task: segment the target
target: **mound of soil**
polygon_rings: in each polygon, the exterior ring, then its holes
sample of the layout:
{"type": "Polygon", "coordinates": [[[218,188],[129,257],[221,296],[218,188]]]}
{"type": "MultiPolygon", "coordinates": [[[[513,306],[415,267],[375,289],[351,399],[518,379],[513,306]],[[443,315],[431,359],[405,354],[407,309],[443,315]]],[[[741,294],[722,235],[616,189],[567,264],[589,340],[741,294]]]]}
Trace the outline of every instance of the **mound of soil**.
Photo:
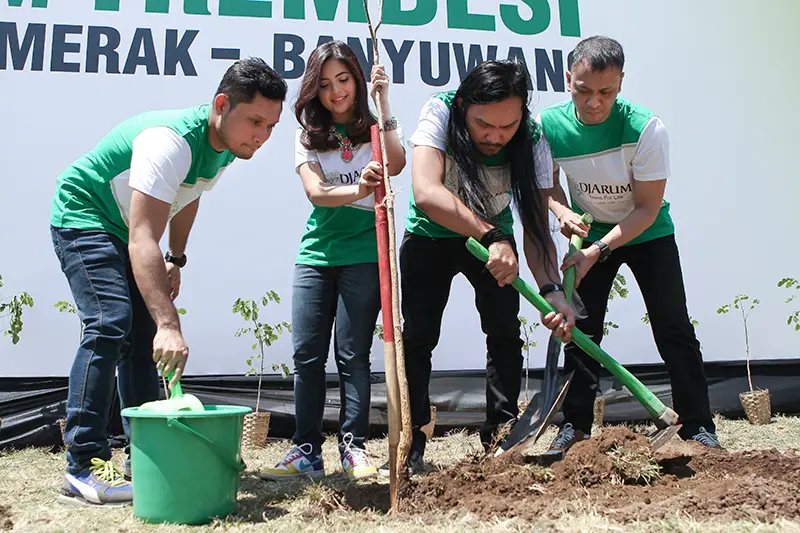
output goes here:
{"type": "Polygon", "coordinates": [[[11,519],[10,507],[0,504],[0,531],[11,531],[13,528],[13,522],[11,519]]]}
{"type": "Polygon", "coordinates": [[[800,455],[775,450],[738,452],[708,449],[697,443],[674,440],[654,453],[644,436],[622,427],[604,428],[599,435],[573,446],[564,459],[547,468],[528,461],[519,454],[508,453],[496,458],[470,458],[451,468],[413,481],[403,492],[403,507],[406,512],[437,510],[465,510],[485,519],[518,517],[524,519],[555,518],[577,501],[593,505],[598,512],[620,522],[667,517],[679,512],[697,519],[752,519],[771,521],[780,518],[800,518],[800,494],[796,489],[800,481],[800,455]]]}

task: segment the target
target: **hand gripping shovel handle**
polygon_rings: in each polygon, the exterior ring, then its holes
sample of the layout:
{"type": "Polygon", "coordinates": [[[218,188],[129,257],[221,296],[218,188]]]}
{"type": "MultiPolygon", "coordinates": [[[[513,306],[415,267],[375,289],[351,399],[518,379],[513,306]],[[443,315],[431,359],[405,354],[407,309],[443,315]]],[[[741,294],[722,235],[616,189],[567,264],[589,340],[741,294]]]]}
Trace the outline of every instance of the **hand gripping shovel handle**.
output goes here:
{"type": "MultiPolygon", "coordinates": [[[[562,345],[561,339],[551,332],[548,343],[545,361],[544,388],[544,401],[543,412],[549,412],[553,409],[559,409],[561,405],[556,405],[559,396],[565,395],[564,390],[569,387],[574,372],[568,373],[564,378],[565,383],[560,394],[558,387],[558,368],[562,345]]],[[[576,265],[568,267],[564,275],[563,285],[566,299],[569,302],[573,301],[573,295],[576,278],[576,265]]],[[[569,244],[568,257],[572,255],[582,248],[583,242],[583,237],[577,234],[573,234],[570,239],[569,244]]],[[[588,225],[592,223],[593,219],[589,213],[584,213],[581,217],[581,222],[588,225]]]]}
{"type": "MultiPolygon", "coordinates": [[[[175,385],[171,390],[169,395],[169,399],[176,398],[180,398],[184,396],[181,388],[180,381],[177,381],[175,385]]],[[[166,377],[167,384],[173,379],[175,372],[173,368],[166,377]]]]}
{"type": "MultiPolygon", "coordinates": [[[[573,265],[565,271],[563,278],[563,284],[567,301],[571,302],[576,279],[576,267],[573,265]]],[[[573,234],[570,239],[568,253],[569,257],[582,248],[584,238],[577,234],[573,234]]],[[[588,213],[584,213],[581,217],[581,221],[588,225],[592,223],[593,219],[592,215],[588,213]]]]}
{"type": "MultiPolygon", "coordinates": [[[[563,285],[565,292],[565,296],[567,301],[571,303],[576,280],[576,266],[572,264],[565,272],[563,276],[563,285]]],[[[571,256],[578,251],[582,249],[584,238],[577,234],[573,234],[570,239],[569,243],[568,256],[571,256]]],[[[581,217],[581,221],[589,226],[593,221],[593,216],[589,213],[584,213],[581,217]]],[[[561,343],[559,338],[553,343],[560,348],[561,343]]]]}
{"type": "MultiPolygon", "coordinates": [[[[668,408],[647,388],[640,381],[577,328],[571,330],[573,342],[612,373],[623,385],[627,387],[636,399],[640,402],[655,421],[657,426],[664,427],[675,425],[677,421],[677,415],[672,409],[668,408]]],[[[558,312],[555,308],[535,291],[523,280],[518,276],[511,285],[539,311],[545,315],[551,312],[558,312]]],[[[475,257],[484,262],[488,262],[489,256],[488,250],[473,238],[469,238],[466,244],[468,249],[475,257]]]]}
{"type": "MultiPolygon", "coordinates": [[[[561,339],[551,332],[546,355],[545,370],[545,381],[544,386],[545,398],[544,407],[545,411],[549,410],[556,400],[557,392],[557,386],[558,362],[560,357],[562,344],[561,339]]],[[[565,272],[563,278],[563,284],[566,300],[572,302],[573,295],[576,279],[576,266],[572,265],[565,272]]],[[[569,242],[568,257],[582,249],[584,237],[573,232],[569,242]]],[[[584,213],[580,219],[582,223],[589,225],[594,221],[591,213],[584,213]]],[[[568,387],[572,379],[573,371],[566,376],[566,386],[568,387]]]]}

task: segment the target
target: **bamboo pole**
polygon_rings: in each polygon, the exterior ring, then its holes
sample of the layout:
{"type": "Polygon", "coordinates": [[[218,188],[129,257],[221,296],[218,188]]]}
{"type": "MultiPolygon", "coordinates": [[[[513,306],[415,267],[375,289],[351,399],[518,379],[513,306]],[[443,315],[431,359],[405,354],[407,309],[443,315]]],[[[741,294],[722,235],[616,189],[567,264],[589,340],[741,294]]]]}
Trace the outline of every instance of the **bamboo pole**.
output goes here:
{"type": "MultiPolygon", "coordinates": [[[[406,467],[411,441],[411,421],[400,315],[396,235],[394,209],[394,195],[388,171],[388,161],[385,138],[385,119],[380,102],[380,91],[378,91],[375,100],[379,123],[372,130],[373,159],[381,158],[384,181],[375,191],[376,228],[378,233],[379,265],[382,291],[382,310],[384,322],[384,337],[386,384],[389,433],[390,495],[390,513],[398,509],[398,482],[406,479],[406,467]],[[376,132],[379,141],[376,146],[376,132]],[[389,290],[383,290],[387,284],[389,290]],[[376,147],[380,153],[376,155],[376,147]],[[383,298],[388,293],[389,298],[383,298]]],[[[373,26],[367,0],[363,2],[373,45],[373,65],[379,65],[379,55],[377,33],[382,23],[383,0],[380,0],[377,26],[373,26]]]]}

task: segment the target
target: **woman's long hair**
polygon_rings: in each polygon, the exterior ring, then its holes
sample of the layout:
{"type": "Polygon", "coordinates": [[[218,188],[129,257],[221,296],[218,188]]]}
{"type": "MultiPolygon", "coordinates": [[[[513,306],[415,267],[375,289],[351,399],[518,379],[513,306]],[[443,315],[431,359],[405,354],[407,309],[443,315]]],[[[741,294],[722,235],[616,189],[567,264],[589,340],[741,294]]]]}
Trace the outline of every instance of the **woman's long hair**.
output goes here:
{"type": "Polygon", "coordinates": [[[294,105],[295,116],[304,129],[304,135],[300,138],[306,149],[319,151],[334,150],[339,147],[339,141],[330,135],[329,130],[333,122],[331,114],[322,104],[319,98],[320,80],[323,66],[327,60],[338,60],[345,64],[356,83],[354,121],[346,125],[346,133],[354,146],[370,142],[370,127],[377,122],[369,108],[368,94],[366,80],[358,59],[351,48],[341,41],[332,41],[323,44],[316,48],[309,57],[297,100],[294,105]]]}
{"type": "Polygon", "coordinates": [[[550,259],[548,244],[549,239],[547,207],[541,199],[537,182],[531,133],[532,123],[528,106],[530,99],[528,72],[524,64],[514,61],[487,61],[480,64],[467,75],[456,92],[450,115],[447,134],[447,143],[457,167],[461,201],[484,221],[489,219],[486,202],[491,197],[486,179],[483,158],[469,134],[466,125],[466,113],[470,106],[496,103],[515,96],[522,98],[522,117],[518,130],[506,146],[507,160],[509,164],[511,188],[515,204],[525,230],[546,259],[550,259]]]}

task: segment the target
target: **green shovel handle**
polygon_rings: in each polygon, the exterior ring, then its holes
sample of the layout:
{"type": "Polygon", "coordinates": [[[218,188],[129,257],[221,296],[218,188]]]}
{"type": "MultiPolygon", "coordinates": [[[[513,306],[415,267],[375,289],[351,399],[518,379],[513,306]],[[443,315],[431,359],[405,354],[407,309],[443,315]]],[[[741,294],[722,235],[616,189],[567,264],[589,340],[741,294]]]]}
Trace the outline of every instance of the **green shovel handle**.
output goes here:
{"type": "MultiPolygon", "coordinates": [[[[606,368],[625,385],[652,417],[660,420],[668,411],[667,407],[647,388],[634,376],[577,328],[572,328],[571,333],[573,342],[606,368]]],[[[518,276],[511,285],[538,310],[545,315],[551,312],[559,313],[556,309],[518,276]]],[[[466,245],[469,251],[481,261],[487,262],[489,258],[488,250],[473,238],[468,238],[466,245]]],[[[671,422],[672,416],[668,416],[667,424],[671,422]]]]}
{"type": "Polygon", "coordinates": [[[225,453],[212,441],[192,428],[175,418],[167,418],[167,425],[180,430],[202,441],[221,461],[232,469],[237,472],[241,472],[245,470],[246,466],[241,457],[236,458],[239,460],[233,460],[229,455],[225,453]]]}
{"type": "MultiPolygon", "coordinates": [[[[563,277],[563,284],[567,301],[571,301],[576,280],[576,266],[573,265],[566,270],[563,277]]],[[[570,239],[568,253],[569,257],[582,248],[584,238],[577,234],[573,234],[570,239]]],[[[581,217],[581,221],[585,224],[590,225],[593,221],[592,215],[588,213],[584,213],[581,217]]]]}

